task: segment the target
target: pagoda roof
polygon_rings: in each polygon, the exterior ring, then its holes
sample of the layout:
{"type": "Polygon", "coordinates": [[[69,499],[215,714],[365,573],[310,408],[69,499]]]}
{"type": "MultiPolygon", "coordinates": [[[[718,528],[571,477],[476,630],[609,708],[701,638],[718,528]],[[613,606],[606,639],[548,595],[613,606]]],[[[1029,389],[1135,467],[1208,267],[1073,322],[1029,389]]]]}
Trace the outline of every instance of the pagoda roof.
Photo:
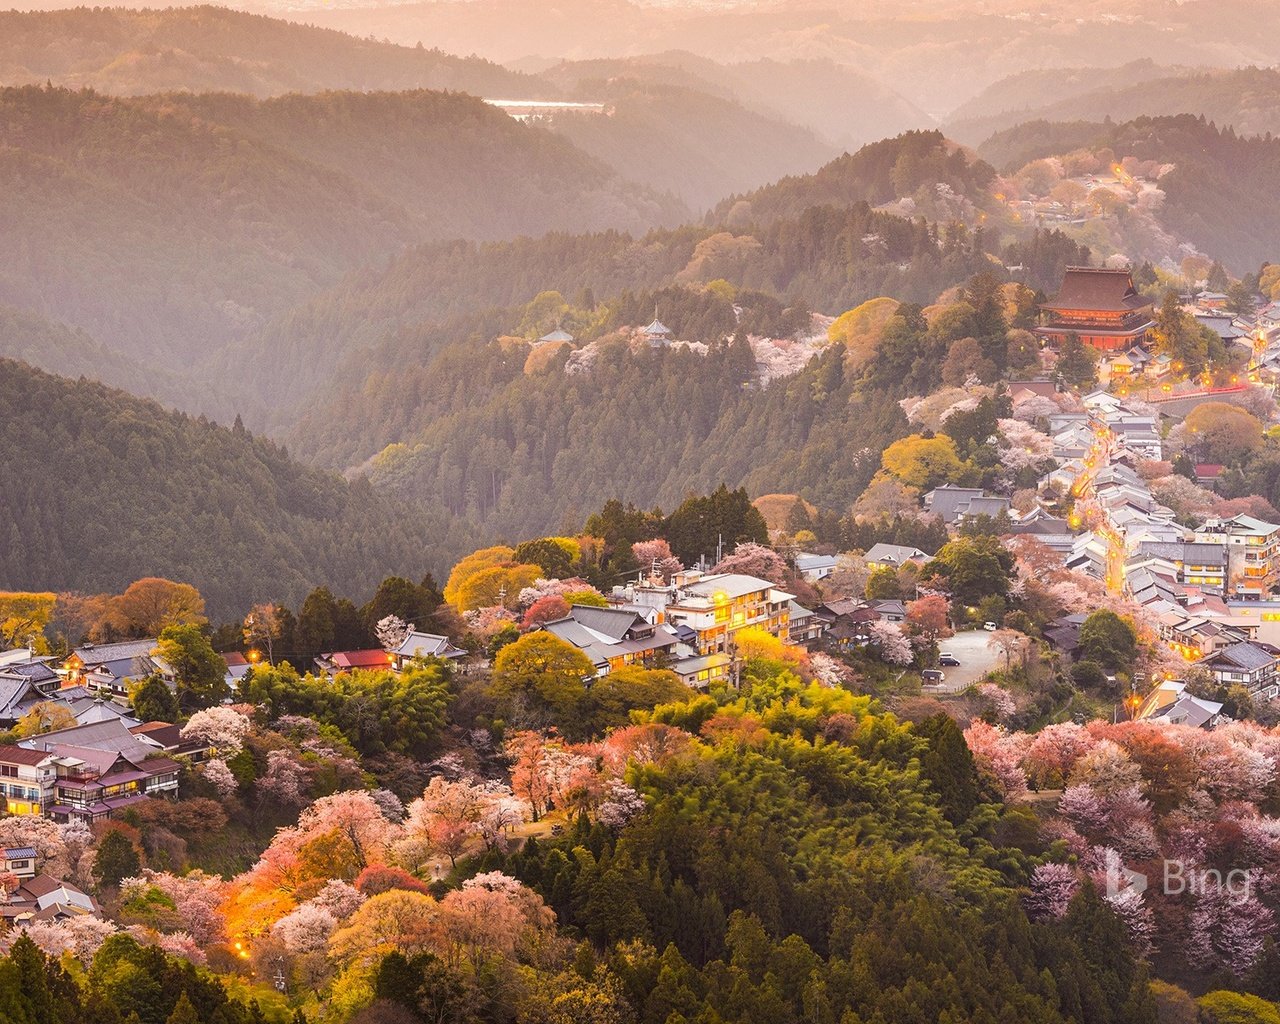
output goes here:
{"type": "Polygon", "coordinates": [[[1083,310],[1105,312],[1129,312],[1151,307],[1153,303],[1137,293],[1130,271],[1123,269],[1069,267],[1065,272],[1061,288],[1053,301],[1041,305],[1042,309],[1053,311],[1083,310]]]}
{"type": "Polygon", "coordinates": [[[668,336],[673,332],[656,318],[649,325],[644,328],[642,333],[649,336],[668,336]]]}

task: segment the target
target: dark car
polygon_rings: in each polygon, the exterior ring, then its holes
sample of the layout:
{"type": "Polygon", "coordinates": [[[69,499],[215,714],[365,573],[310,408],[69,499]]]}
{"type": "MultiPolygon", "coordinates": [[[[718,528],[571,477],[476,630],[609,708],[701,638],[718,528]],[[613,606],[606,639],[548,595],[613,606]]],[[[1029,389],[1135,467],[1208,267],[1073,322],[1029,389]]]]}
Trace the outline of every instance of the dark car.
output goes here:
{"type": "Polygon", "coordinates": [[[952,654],[943,652],[939,657],[939,665],[946,667],[958,667],[960,664],[959,660],[952,654]]]}

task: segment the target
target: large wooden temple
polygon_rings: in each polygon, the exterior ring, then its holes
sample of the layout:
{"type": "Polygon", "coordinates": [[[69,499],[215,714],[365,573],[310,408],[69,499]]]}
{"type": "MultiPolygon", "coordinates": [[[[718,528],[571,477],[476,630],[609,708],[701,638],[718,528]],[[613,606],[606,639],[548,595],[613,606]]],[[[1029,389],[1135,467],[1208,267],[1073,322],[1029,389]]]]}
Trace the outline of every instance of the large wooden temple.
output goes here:
{"type": "Polygon", "coordinates": [[[1153,325],[1153,304],[1138,293],[1129,270],[1069,267],[1065,273],[1061,287],[1055,299],[1040,306],[1041,322],[1034,332],[1055,345],[1061,345],[1070,334],[1076,334],[1085,343],[1105,352],[1130,349],[1135,346],[1145,346],[1153,325]]]}

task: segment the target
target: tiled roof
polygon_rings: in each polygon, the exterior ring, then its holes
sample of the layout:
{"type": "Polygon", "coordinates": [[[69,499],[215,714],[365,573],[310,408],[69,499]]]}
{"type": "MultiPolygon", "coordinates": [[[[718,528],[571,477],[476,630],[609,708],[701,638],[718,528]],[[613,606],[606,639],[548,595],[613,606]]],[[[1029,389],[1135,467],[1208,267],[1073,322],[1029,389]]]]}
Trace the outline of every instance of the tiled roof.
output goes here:
{"type": "Polygon", "coordinates": [[[1062,286],[1053,301],[1042,307],[1051,310],[1091,310],[1117,312],[1126,312],[1151,307],[1152,303],[1138,294],[1134,286],[1130,272],[1126,270],[1091,268],[1069,267],[1064,275],[1062,286]]]}

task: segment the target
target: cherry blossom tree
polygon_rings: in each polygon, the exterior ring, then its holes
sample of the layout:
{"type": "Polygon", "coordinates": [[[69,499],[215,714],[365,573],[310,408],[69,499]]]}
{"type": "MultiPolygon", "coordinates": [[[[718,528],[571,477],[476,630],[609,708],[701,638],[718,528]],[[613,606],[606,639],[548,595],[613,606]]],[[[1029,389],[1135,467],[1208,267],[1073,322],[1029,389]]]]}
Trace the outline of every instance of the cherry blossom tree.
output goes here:
{"type": "Polygon", "coordinates": [[[1036,429],[1022,419],[999,419],[997,446],[1002,467],[1011,475],[1028,468],[1037,469],[1053,458],[1053,441],[1049,436],[1036,429]]]}
{"type": "Polygon", "coordinates": [[[643,570],[652,572],[656,566],[658,574],[667,582],[677,573],[685,568],[682,562],[673,553],[668,542],[664,539],[659,538],[654,540],[634,542],[632,546],[632,554],[643,570]]]}
{"type": "Polygon", "coordinates": [[[1087,752],[1095,743],[1094,737],[1082,726],[1071,723],[1061,723],[1048,726],[1035,735],[1025,757],[1023,766],[1029,777],[1033,779],[1042,787],[1060,786],[1068,777],[1077,760],[1087,752]]]}
{"type": "Polygon", "coordinates": [[[1136,887],[1130,886],[1115,892],[1108,892],[1105,898],[1125,926],[1127,933],[1139,956],[1146,956],[1152,948],[1155,931],[1154,915],[1151,908],[1143,898],[1143,893],[1136,887]]]}
{"type": "Polygon", "coordinates": [[[905,614],[906,629],[909,634],[931,643],[953,634],[949,622],[949,609],[947,599],[937,594],[923,597],[917,600],[908,602],[905,606],[905,614]]]}
{"type": "Polygon", "coordinates": [[[755,542],[745,542],[737,546],[732,552],[711,568],[713,573],[737,573],[763,579],[775,584],[781,584],[788,579],[790,572],[782,556],[769,547],[755,542]]]}
{"type": "Polygon", "coordinates": [[[398,616],[389,614],[378,621],[374,628],[375,634],[383,650],[393,651],[399,648],[415,627],[398,616]]]}
{"type": "Polygon", "coordinates": [[[529,630],[553,621],[563,618],[569,614],[570,606],[567,600],[561,595],[552,594],[540,598],[531,604],[525,613],[521,622],[521,629],[529,630]]]}
{"type": "Polygon", "coordinates": [[[1059,919],[1065,916],[1070,903],[1079,888],[1079,880],[1076,874],[1068,865],[1049,863],[1038,866],[1033,872],[1029,886],[1029,891],[1023,902],[1030,917],[1037,920],[1059,919]]]}
{"type": "Polygon", "coordinates": [[[226,758],[233,757],[243,749],[244,741],[249,732],[251,724],[247,715],[228,707],[214,706],[194,713],[180,732],[184,739],[195,740],[206,743],[213,754],[226,758]]]}
{"type": "Polygon", "coordinates": [[[212,785],[220,798],[225,800],[235,795],[238,788],[238,782],[225,761],[220,758],[212,758],[199,766],[199,774],[212,785]]]}
{"type": "Polygon", "coordinates": [[[46,921],[34,920],[21,926],[32,941],[46,953],[56,958],[68,952],[87,967],[105,940],[119,929],[111,922],[92,915],[83,915],[58,921],[46,921]]]}
{"type": "Polygon", "coordinates": [[[605,796],[598,809],[598,820],[613,831],[619,831],[630,821],[645,809],[646,804],[643,797],[630,786],[615,779],[608,784],[605,796]]]}
{"type": "Polygon", "coordinates": [[[1107,827],[1109,819],[1108,807],[1102,797],[1090,787],[1082,785],[1071,785],[1064,790],[1058,802],[1057,811],[1078,830],[1086,835],[1095,836],[1102,832],[1107,827]]]}
{"type": "Polygon", "coordinates": [[[991,716],[998,723],[1007,722],[1016,712],[1016,704],[1011,692],[995,683],[982,683],[975,687],[975,691],[980,700],[985,703],[991,716]]]}
{"type": "Polygon", "coordinates": [[[1191,965],[1207,970],[1226,969],[1239,977],[1248,973],[1260,959],[1267,937],[1275,926],[1274,914],[1257,896],[1257,875],[1250,871],[1247,882],[1235,879],[1230,885],[1211,876],[1202,882],[1189,918],[1186,939],[1186,954],[1191,965]]]}
{"type": "Polygon", "coordinates": [[[629,764],[646,765],[650,764],[663,765],[688,754],[692,747],[692,737],[682,729],[663,723],[648,723],[616,729],[601,745],[602,764],[607,774],[620,778],[629,764]]]}
{"type": "Polygon", "coordinates": [[[267,752],[267,770],[257,780],[255,784],[261,802],[288,807],[301,807],[308,802],[307,790],[310,780],[310,774],[307,768],[298,761],[291,751],[282,749],[267,752]]]}
{"type": "Polygon", "coordinates": [[[272,932],[292,954],[310,953],[324,949],[338,926],[338,920],[330,910],[310,902],[300,906],[294,911],[278,920],[272,927],[272,932]]]}
{"type": "Polygon", "coordinates": [[[510,831],[524,822],[528,816],[528,808],[525,802],[514,795],[508,786],[493,785],[488,788],[486,803],[479,822],[479,833],[488,850],[505,849],[510,831]]]}
{"type": "Polygon", "coordinates": [[[1085,786],[1103,794],[1109,794],[1138,785],[1141,780],[1141,772],[1122,747],[1108,739],[1102,739],[1092,748],[1078,758],[1070,772],[1070,780],[1073,786],[1085,786]]]}
{"type": "Polygon", "coordinates": [[[979,720],[974,722],[965,730],[964,735],[976,762],[994,777],[1007,799],[1015,799],[1026,795],[1027,789],[1026,777],[1021,767],[1022,758],[1027,742],[1017,735],[1011,735],[1002,728],[993,726],[979,720]]]}
{"type": "Polygon", "coordinates": [[[337,921],[342,921],[354,914],[365,901],[366,897],[349,882],[334,879],[327,882],[309,902],[317,907],[327,910],[337,921]]]}
{"type": "Polygon", "coordinates": [[[336,830],[349,841],[358,864],[362,868],[371,863],[385,863],[390,844],[398,833],[398,828],[385,818],[379,805],[366,791],[346,791],[322,797],[301,812],[298,828],[303,835],[308,837],[336,830]]]}
{"type": "Polygon", "coordinates": [[[852,680],[853,674],[847,665],[831,656],[820,652],[812,652],[809,657],[809,663],[815,677],[822,685],[834,688],[844,686],[852,680]]]}
{"type": "Polygon", "coordinates": [[[882,621],[877,621],[870,624],[869,629],[872,644],[875,646],[880,657],[886,663],[904,667],[911,664],[913,657],[911,645],[898,624],[882,621]]]}
{"type": "Polygon", "coordinates": [[[425,840],[430,848],[449,857],[450,865],[455,865],[457,856],[463,852],[469,840],[479,834],[481,821],[487,801],[487,795],[483,787],[466,780],[452,781],[437,776],[431,779],[422,796],[408,805],[404,831],[408,837],[425,840]]]}

